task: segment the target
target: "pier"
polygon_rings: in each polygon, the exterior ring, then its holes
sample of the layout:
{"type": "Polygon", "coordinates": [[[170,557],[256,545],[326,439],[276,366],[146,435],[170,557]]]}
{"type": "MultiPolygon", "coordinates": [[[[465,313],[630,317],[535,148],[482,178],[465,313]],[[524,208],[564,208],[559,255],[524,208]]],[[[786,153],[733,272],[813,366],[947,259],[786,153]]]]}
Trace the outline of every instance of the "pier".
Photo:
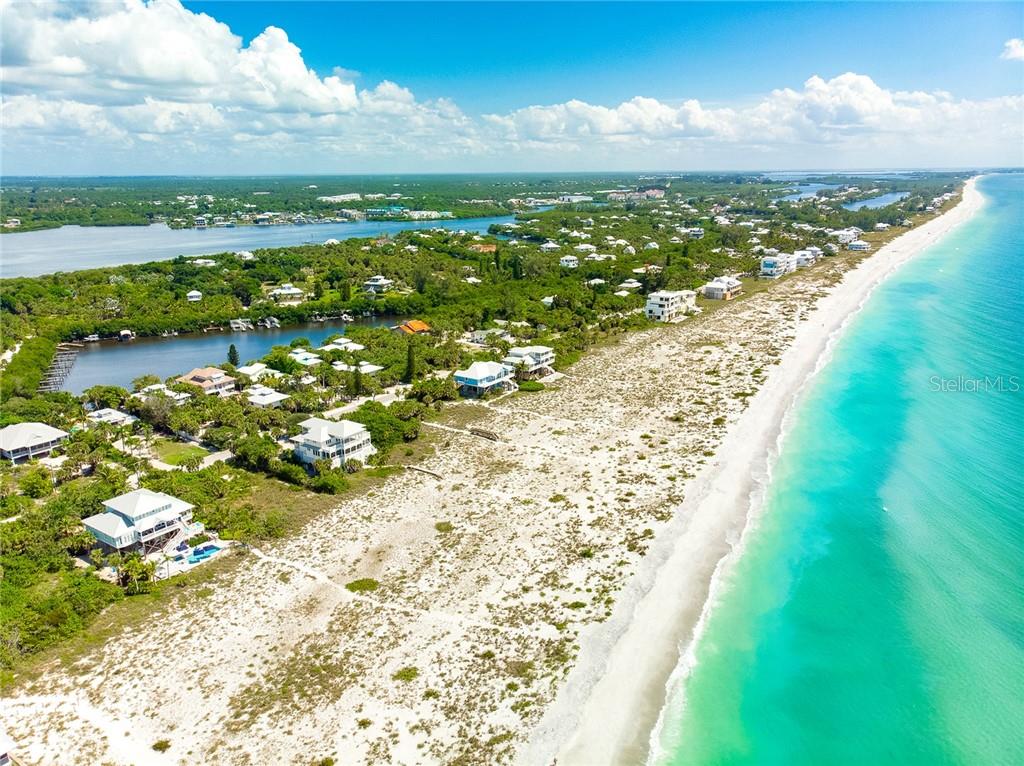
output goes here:
{"type": "Polygon", "coordinates": [[[57,392],[61,389],[73,366],[78,352],[84,346],[76,343],[66,343],[58,345],[53,359],[41,381],[38,388],[39,393],[57,392]]]}

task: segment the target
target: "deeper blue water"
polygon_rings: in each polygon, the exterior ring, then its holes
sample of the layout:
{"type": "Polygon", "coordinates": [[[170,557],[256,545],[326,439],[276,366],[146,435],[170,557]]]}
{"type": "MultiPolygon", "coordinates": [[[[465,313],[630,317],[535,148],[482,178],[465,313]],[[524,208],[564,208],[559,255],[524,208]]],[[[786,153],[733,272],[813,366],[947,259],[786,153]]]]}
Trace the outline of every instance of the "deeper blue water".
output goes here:
{"type": "Polygon", "coordinates": [[[1024,763],[1024,337],[1024,175],[996,175],[980,181],[987,205],[972,218],[909,263],[877,290],[837,345],[833,358],[800,402],[774,471],[762,514],[697,646],[697,662],[680,695],[668,702],[659,764],[994,765],[1024,763]]]}
{"type": "Polygon", "coordinates": [[[366,221],[343,223],[267,226],[241,226],[233,228],[171,229],[162,223],[149,226],[93,227],[66,226],[54,229],[0,235],[0,277],[36,276],[48,273],[171,259],[180,256],[204,255],[231,251],[292,246],[313,242],[321,243],[328,239],[348,239],[439,227],[483,234],[491,224],[512,223],[514,216],[490,217],[428,221],[366,221]]]}

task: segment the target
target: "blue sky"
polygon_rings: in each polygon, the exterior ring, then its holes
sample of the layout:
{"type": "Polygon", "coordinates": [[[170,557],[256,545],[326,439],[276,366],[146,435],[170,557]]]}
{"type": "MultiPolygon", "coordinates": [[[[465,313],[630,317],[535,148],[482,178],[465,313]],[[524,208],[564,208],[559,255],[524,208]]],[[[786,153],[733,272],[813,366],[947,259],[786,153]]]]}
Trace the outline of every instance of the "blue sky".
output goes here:
{"type": "Polygon", "coordinates": [[[686,97],[711,102],[755,97],[780,86],[797,87],[813,72],[828,77],[851,71],[869,75],[885,87],[904,90],[945,90],[975,98],[1020,93],[1022,68],[1006,66],[997,56],[1005,40],[1024,33],[1024,5],[1012,3],[592,3],[262,2],[190,2],[185,5],[218,18],[248,41],[270,24],[282,27],[302,50],[306,63],[325,75],[338,65],[360,72],[366,81],[395,80],[424,98],[454,97],[466,111],[502,111],[530,104],[559,103],[573,98],[610,106],[639,94],[670,101],[686,97]]]}
{"type": "Polygon", "coordinates": [[[183,2],[179,0],[99,0],[80,4],[4,4],[2,34],[3,141],[0,156],[7,174],[458,172],[526,170],[665,170],[1024,166],[1024,3],[507,3],[183,2]]]}

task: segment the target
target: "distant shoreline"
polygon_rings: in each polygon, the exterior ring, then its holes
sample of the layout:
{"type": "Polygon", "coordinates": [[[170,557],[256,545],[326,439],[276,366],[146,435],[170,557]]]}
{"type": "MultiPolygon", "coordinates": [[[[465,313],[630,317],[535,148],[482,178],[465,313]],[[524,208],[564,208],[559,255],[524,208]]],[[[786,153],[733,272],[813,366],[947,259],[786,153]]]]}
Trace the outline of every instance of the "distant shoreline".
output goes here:
{"type": "Polygon", "coordinates": [[[232,229],[256,229],[289,226],[311,226],[337,224],[355,224],[363,222],[398,223],[420,223],[465,220],[480,218],[501,218],[522,213],[536,212],[536,210],[523,210],[497,214],[440,216],[436,218],[411,218],[394,217],[309,221],[300,224],[293,221],[261,224],[251,223],[236,223],[230,226],[172,226],[165,221],[153,221],[146,223],[94,223],[90,224],[78,223],[62,223],[31,228],[8,228],[0,227],[0,234],[12,235],[55,230],[71,227],[91,229],[145,228],[152,226],[163,226],[172,231],[182,230],[189,231],[232,229]]]}
{"type": "Polygon", "coordinates": [[[961,200],[950,210],[888,243],[845,275],[842,281],[818,302],[812,314],[798,326],[794,340],[746,410],[687,489],[682,504],[616,605],[612,618],[582,639],[579,660],[518,759],[521,764],[556,762],[563,766],[648,762],[661,724],[666,698],[676,692],[685,677],[676,672],[684,655],[692,662],[702,630],[723,580],[741,554],[746,531],[754,524],[785,429],[785,424],[807,383],[827,362],[833,345],[876,288],[905,263],[974,215],[984,202],[973,177],[965,183],[961,200]]]}

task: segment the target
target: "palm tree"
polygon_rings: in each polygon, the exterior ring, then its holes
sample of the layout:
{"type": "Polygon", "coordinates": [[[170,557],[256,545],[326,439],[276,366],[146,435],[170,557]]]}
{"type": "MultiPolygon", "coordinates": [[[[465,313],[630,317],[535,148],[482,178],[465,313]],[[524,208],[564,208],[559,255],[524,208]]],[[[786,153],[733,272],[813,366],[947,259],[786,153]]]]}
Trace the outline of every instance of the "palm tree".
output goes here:
{"type": "Polygon", "coordinates": [[[127,477],[125,473],[119,469],[107,463],[100,463],[95,468],[95,476],[101,481],[110,485],[116,493],[120,494],[127,489],[127,485],[126,481],[127,477]]]}

